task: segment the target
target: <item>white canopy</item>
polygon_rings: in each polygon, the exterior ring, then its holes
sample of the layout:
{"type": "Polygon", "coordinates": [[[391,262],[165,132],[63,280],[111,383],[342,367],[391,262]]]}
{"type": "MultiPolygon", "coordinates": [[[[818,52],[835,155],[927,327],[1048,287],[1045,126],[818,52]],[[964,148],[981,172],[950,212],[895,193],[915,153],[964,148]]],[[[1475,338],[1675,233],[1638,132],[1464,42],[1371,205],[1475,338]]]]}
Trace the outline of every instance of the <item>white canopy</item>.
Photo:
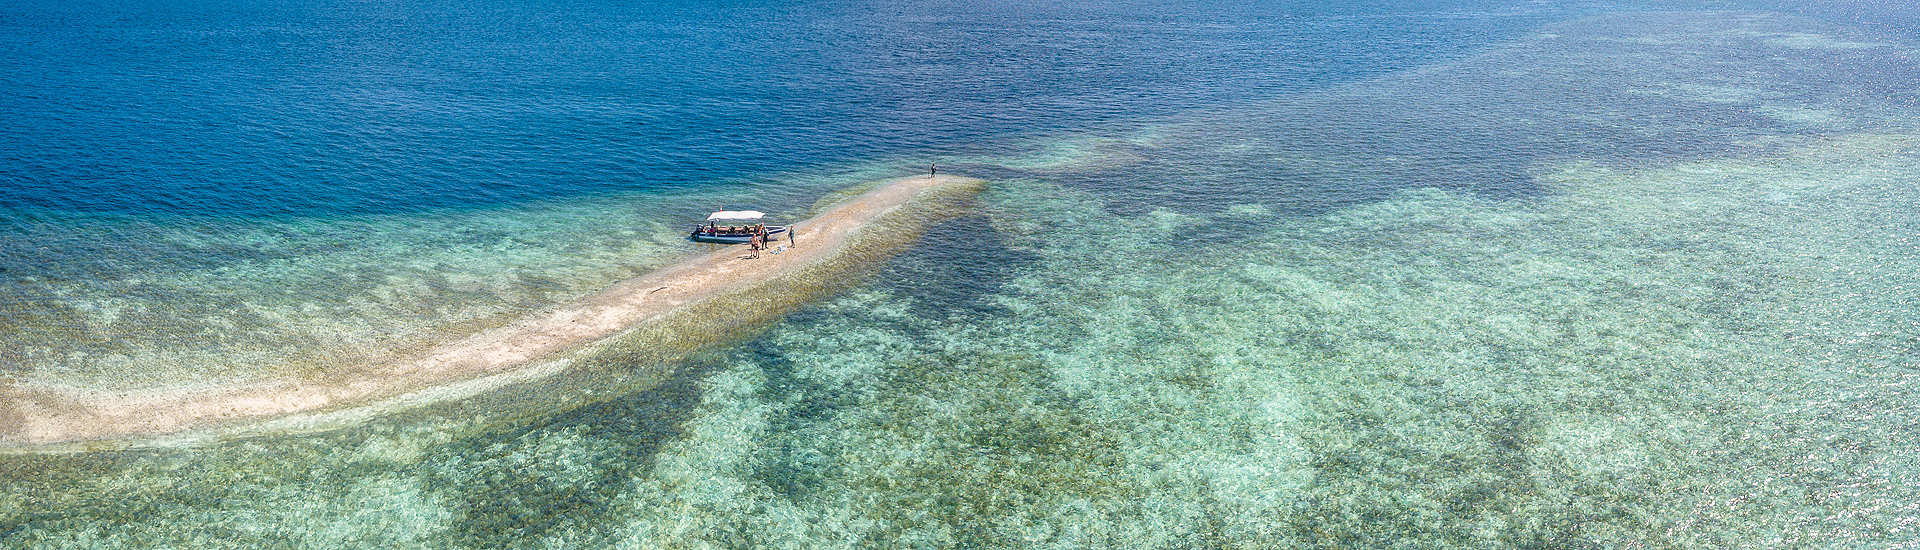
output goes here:
{"type": "Polygon", "coordinates": [[[707,219],[709,221],[753,221],[763,218],[765,214],[759,211],[744,210],[746,211],[718,211],[711,214],[707,219]]]}

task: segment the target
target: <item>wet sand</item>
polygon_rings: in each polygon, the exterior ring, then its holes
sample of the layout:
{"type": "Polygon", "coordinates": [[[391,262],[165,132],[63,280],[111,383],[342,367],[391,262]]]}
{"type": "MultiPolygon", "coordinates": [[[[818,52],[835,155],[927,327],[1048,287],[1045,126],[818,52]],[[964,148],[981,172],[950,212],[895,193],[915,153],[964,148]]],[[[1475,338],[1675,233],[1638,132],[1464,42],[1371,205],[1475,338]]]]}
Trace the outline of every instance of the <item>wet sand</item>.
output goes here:
{"type": "Polygon", "coordinates": [[[952,176],[917,176],[888,181],[794,225],[793,244],[778,254],[762,253],[758,259],[748,259],[746,246],[729,246],[620,283],[580,300],[434,348],[409,359],[376,366],[344,368],[321,379],[282,379],[208,388],[101,393],[67,387],[0,386],[0,449],[21,450],[63,447],[91,441],[121,441],[267,421],[278,418],[365,407],[384,401],[422,402],[471,395],[488,387],[544,376],[560,370],[557,358],[635,330],[657,329],[648,337],[673,342],[709,342],[710,338],[664,332],[712,330],[711,322],[671,322],[676,315],[696,310],[733,315],[745,322],[764,321],[792,304],[792,300],[771,301],[761,298],[726,301],[726,297],[781,291],[786,278],[861,252],[855,242],[867,228],[889,217],[895,225],[886,231],[917,235],[931,217],[909,215],[917,198],[948,192],[972,193],[981,187],[981,180],[952,176]]]}

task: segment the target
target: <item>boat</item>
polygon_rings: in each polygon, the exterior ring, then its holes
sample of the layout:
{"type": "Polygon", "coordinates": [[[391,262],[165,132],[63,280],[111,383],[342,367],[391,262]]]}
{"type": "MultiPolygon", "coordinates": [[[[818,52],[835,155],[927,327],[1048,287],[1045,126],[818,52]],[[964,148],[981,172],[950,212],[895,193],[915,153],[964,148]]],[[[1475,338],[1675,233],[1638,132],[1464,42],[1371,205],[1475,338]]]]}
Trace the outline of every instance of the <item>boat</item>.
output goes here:
{"type": "Polygon", "coordinates": [[[770,242],[776,236],[790,230],[789,226],[765,225],[762,220],[766,214],[762,212],[749,210],[733,211],[722,210],[714,212],[707,217],[705,222],[695,226],[690,234],[689,239],[698,242],[729,244],[747,244],[754,235],[764,231],[770,242]]]}

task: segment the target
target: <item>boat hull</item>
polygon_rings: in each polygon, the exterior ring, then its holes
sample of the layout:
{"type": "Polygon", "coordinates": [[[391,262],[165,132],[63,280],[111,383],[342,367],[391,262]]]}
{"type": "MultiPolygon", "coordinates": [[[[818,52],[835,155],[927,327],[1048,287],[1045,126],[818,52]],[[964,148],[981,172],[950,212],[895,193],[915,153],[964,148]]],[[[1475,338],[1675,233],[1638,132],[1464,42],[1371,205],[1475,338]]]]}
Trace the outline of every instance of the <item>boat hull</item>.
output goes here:
{"type": "MultiPolygon", "coordinates": [[[[706,233],[699,230],[696,230],[688,235],[690,241],[723,244],[746,244],[751,240],[751,235],[727,235],[706,233]]],[[[787,226],[767,226],[769,241],[788,230],[787,226]]]]}

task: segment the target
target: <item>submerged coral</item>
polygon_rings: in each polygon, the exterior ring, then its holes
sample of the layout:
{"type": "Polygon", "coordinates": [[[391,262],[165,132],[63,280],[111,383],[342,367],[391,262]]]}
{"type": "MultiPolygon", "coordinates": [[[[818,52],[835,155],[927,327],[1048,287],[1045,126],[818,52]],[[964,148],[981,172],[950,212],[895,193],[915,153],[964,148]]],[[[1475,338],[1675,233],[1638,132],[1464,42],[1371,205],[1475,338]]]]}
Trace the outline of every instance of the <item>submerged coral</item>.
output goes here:
{"type": "MultiPolygon", "coordinates": [[[[1060,162],[997,181],[955,232],[930,231],[879,277],[792,313],[763,334],[674,360],[671,380],[621,387],[518,418],[482,405],[379,420],[360,430],[177,450],[1,459],[0,538],[20,546],[206,544],[726,547],[1686,547],[1883,546],[1912,540],[1920,506],[1915,382],[1920,380],[1920,237],[1920,133],[1870,97],[1833,104],[1824,84],[1786,78],[1816,60],[1790,57],[1778,93],[1748,94],[1695,86],[1662,87],[1656,96],[1561,97],[1560,86],[1672,48],[1692,52],[1656,77],[1718,87],[1751,67],[1719,61],[1803,22],[1716,14],[1609,18],[1556,27],[1540,36],[1569,54],[1530,58],[1536,41],[1427,69],[1491,98],[1516,66],[1554,77],[1506,100],[1542,119],[1445,117],[1466,98],[1405,107],[1423,79],[1405,76],[1182,125],[1137,151],[1137,171],[1083,174],[1060,162]],[[1391,124],[1346,120],[1354,143],[1404,128],[1428,137],[1458,123],[1485,125],[1439,153],[1408,140],[1337,152],[1339,135],[1287,155],[1287,168],[1332,181],[1235,182],[1264,192],[1166,200],[1194,167],[1269,163],[1277,146],[1226,148],[1259,125],[1287,125],[1303,106],[1397,110],[1391,124]],[[1449,173],[1526,178],[1525,194],[1471,189],[1472,181],[1410,178],[1420,163],[1488,162],[1449,173]],[[1837,117],[1739,118],[1742,136],[1652,146],[1661,137],[1703,137],[1724,104],[1763,113],[1827,112],[1837,117]],[[1526,134],[1526,128],[1592,120],[1610,129],[1583,143],[1575,133],[1526,134]],[[1146,201],[1125,191],[1141,181],[1164,193],[1146,201]],[[1648,138],[1621,124],[1649,112],[1648,138]]],[[[596,357],[603,375],[653,357],[638,343],[596,357]]]]}

